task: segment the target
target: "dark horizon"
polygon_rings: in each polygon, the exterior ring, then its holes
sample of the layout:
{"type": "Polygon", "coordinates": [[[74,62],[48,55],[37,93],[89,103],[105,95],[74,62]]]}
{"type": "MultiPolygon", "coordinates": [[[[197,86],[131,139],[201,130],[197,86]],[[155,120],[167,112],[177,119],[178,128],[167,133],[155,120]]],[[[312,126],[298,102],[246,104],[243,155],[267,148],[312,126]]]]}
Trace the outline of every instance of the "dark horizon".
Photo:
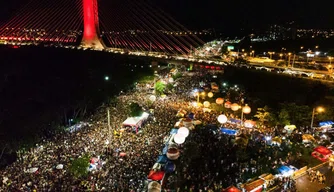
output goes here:
{"type": "MultiPolygon", "coordinates": [[[[330,9],[330,5],[323,3],[304,2],[300,0],[294,1],[283,0],[279,2],[270,2],[270,4],[259,0],[248,2],[236,1],[222,2],[218,0],[212,0],[204,2],[196,0],[194,1],[185,0],[181,1],[171,0],[146,0],[158,7],[178,21],[188,29],[193,30],[214,29],[225,34],[233,34],[240,35],[240,33],[247,33],[253,29],[261,29],[273,24],[283,24],[288,22],[295,21],[297,27],[305,28],[329,29],[334,28],[334,16],[330,9]]],[[[19,11],[21,7],[28,3],[28,0],[13,0],[0,7],[0,24],[4,23],[19,11]]]]}

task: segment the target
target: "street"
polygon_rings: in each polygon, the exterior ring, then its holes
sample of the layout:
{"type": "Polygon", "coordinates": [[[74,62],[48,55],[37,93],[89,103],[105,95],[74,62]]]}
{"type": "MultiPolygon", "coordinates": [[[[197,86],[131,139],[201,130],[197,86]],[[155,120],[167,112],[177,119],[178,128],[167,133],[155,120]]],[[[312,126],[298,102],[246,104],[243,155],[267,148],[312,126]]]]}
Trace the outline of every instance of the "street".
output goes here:
{"type": "Polygon", "coordinates": [[[326,182],[325,184],[321,184],[318,182],[312,182],[311,183],[310,178],[307,173],[303,176],[296,179],[297,192],[316,192],[327,186],[329,186],[329,187],[334,184],[334,173],[328,168],[328,164],[327,163],[323,165],[316,169],[315,170],[315,171],[319,170],[322,174],[324,174],[326,178],[326,182]]]}

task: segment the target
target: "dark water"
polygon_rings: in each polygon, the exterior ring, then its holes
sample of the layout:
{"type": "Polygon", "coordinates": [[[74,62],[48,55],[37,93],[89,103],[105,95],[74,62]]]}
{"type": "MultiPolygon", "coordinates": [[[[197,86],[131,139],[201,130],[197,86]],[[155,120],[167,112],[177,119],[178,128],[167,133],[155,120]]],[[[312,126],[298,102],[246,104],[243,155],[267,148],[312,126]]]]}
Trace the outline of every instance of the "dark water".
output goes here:
{"type": "Polygon", "coordinates": [[[6,47],[0,47],[1,56],[0,75],[0,143],[18,143],[24,140],[31,139],[35,140],[42,135],[48,135],[56,125],[66,125],[69,119],[74,117],[78,110],[83,109],[77,117],[88,116],[95,111],[98,106],[107,101],[122,90],[128,89],[132,87],[137,78],[146,74],[151,74],[151,69],[148,65],[149,61],[134,59],[129,58],[102,52],[94,52],[78,50],[45,48],[24,48],[14,49],[6,47]],[[105,76],[109,77],[108,81],[105,80],[105,76]]]}

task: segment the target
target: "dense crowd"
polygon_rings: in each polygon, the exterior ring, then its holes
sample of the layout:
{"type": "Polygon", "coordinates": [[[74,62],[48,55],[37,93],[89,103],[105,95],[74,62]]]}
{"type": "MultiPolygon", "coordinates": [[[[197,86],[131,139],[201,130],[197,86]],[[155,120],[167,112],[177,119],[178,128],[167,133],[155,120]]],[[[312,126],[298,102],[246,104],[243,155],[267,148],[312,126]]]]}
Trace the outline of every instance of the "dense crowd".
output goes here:
{"type": "MultiPolygon", "coordinates": [[[[184,98],[189,100],[186,93],[196,79],[192,77],[186,77],[178,85],[176,89],[177,94],[173,94],[164,99],[158,99],[153,105],[148,101],[150,89],[145,86],[139,89],[120,95],[117,100],[117,104],[111,109],[111,132],[108,128],[106,121],[106,107],[101,107],[97,114],[90,119],[91,126],[83,128],[73,133],[65,133],[57,135],[53,138],[44,140],[28,151],[18,153],[18,160],[14,163],[5,169],[0,171],[1,179],[0,191],[79,191],[90,189],[105,191],[139,191],[145,187],[147,175],[150,169],[153,165],[162,147],[163,139],[169,132],[177,120],[176,113],[179,107],[185,105],[186,101],[181,98],[184,98]],[[153,107],[153,113],[138,134],[121,130],[122,122],[129,116],[129,109],[128,105],[132,102],[137,102],[147,111],[153,107]],[[91,172],[87,179],[77,178],[73,177],[69,170],[70,165],[73,160],[87,154],[91,157],[99,157],[102,161],[106,162],[100,170],[91,172]],[[56,168],[59,165],[64,165],[61,169],[56,168]],[[126,156],[120,156],[120,153],[126,153],[126,156]],[[36,169],[31,173],[31,169],[36,169]]],[[[167,75],[167,72],[160,74],[163,76],[167,75]]]]}
{"type": "MultiPolygon", "coordinates": [[[[195,100],[191,93],[194,89],[199,87],[200,82],[209,83],[211,79],[206,79],[202,73],[194,75],[186,75],[176,81],[177,85],[172,93],[168,94],[166,98],[160,97],[152,103],[149,98],[152,94],[152,84],[138,84],[136,88],[128,93],[121,93],[114,105],[101,107],[98,111],[89,121],[91,126],[83,128],[73,133],[60,134],[51,139],[46,139],[27,152],[19,153],[18,160],[4,170],[0,170],[0,191],[82,191],[86,190],[103,191],[141,191],[147,187],[147,176],[156,159],[161,152],[164,137],[169,134],[170,130],[178,120],[176,113],[181,109],[194,113],[195,118],[201,121],[204,126],[199,126],[191,132],[184,145],[183,154],[178,164],[177,175],[179,191],[217,191],[232,185],[240,185],[253,177],[277,168],[282,165],[288,165],[291,160],[291,153],[281,158],[281,148],[277,146],[267,146],[264,135],[254,130],[237,128],[235,124],[227,124],[223,126],[239,130],[241,134],[249,136],[246,146],[241,146],[235,137],[222,134],[217,127],[210,125],[218,124],[217,119],[219,113],[214,111],[207,113],[200,108],[192,106],[191,102],[195,100]],[[137,134],[122,130],[122,123],[129,115],[129,103],[137,102],[146,111],[150,111],[151,115],[137,134]],[[91,172],[87,178],[79,178],[73,177],[69,170],[72,161],[87,154],[91,157],[99,157],[105,164],[98,170],[91,172]],[[110,107],[111,129],[108,129],[106,107],[110,107]],[[245,151],[245,149],[252,152],[248,157],[245,151]],[[28,171],[32,168],[38,168],[32,173],[28,171]],[[64,166],[60,169],[56,168],[59,164],[64,166]]],[[[283,178],[279,181],[286,191],[294,191],[295,187],[294,181],[288,178],[283,178]]],[[[168,79],[168,72],[160,71],[160,78],[168,79]]],[[[274,131],[270,132],[272,137],[276,136],[274,131]]]]}

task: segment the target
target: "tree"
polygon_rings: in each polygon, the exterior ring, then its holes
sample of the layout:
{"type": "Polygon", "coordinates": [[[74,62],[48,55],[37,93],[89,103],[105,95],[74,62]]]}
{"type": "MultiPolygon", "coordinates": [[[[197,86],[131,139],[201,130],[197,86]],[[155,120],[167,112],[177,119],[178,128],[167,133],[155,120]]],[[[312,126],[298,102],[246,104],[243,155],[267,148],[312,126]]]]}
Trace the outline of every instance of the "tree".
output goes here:
{"type": "Polygon", "coordinates": [[[130,111],[130,116],[133,117],[141,116],[143,112],[143,111],[139,104],[137,103],[131,103],[129,107],[130,111]]]}
{"type": "Polygon", "coordinates": [[[84,177],[86,177],[88,174],[89,161],[89,157],[88,155],[84,155],[84,156],[78,158],[72,161],[71,165],[70,166],[69,170],[72,175],[77,178],[84,177]]]}
{"type": "Polygon", "coordinates": [[[334,49],[332,49],[328,51],[327,55],[331,57],[334,57],[334,49]]]}
{"type": "Polygon", "coordinates": [[[302,105],[298,105],[294,103],[284,103],[286,104],[281,104],[281,110],[286,111],[289,115],[290,123],[300,126],[301,125],[308,125],[310,121],[312,111],[309,106],[302,105]]]}
{"type": "Polygon", "coordinates": [[[264,108],[258,108],[257,111],[256,115],[253,116],[257,118],[258,118],[259,121],[262,126],[264,123],[264,122],[268,121],[270,117],[269,109],[266,105],[264,108]]]}
{"type": "Polygon", "coordinates": [[[278,115],[277,121],[277,125],[289,125],[290,123],[290,116],[287,110],[285,109],[281,109],[278,115]]]}
{"type": "Polygon", "coordinates": [[[163,82],[159,81],[155,84],[155,90],[156,94],[161,95],[163,94],[166,87],[166,86],[163,82]]]}

